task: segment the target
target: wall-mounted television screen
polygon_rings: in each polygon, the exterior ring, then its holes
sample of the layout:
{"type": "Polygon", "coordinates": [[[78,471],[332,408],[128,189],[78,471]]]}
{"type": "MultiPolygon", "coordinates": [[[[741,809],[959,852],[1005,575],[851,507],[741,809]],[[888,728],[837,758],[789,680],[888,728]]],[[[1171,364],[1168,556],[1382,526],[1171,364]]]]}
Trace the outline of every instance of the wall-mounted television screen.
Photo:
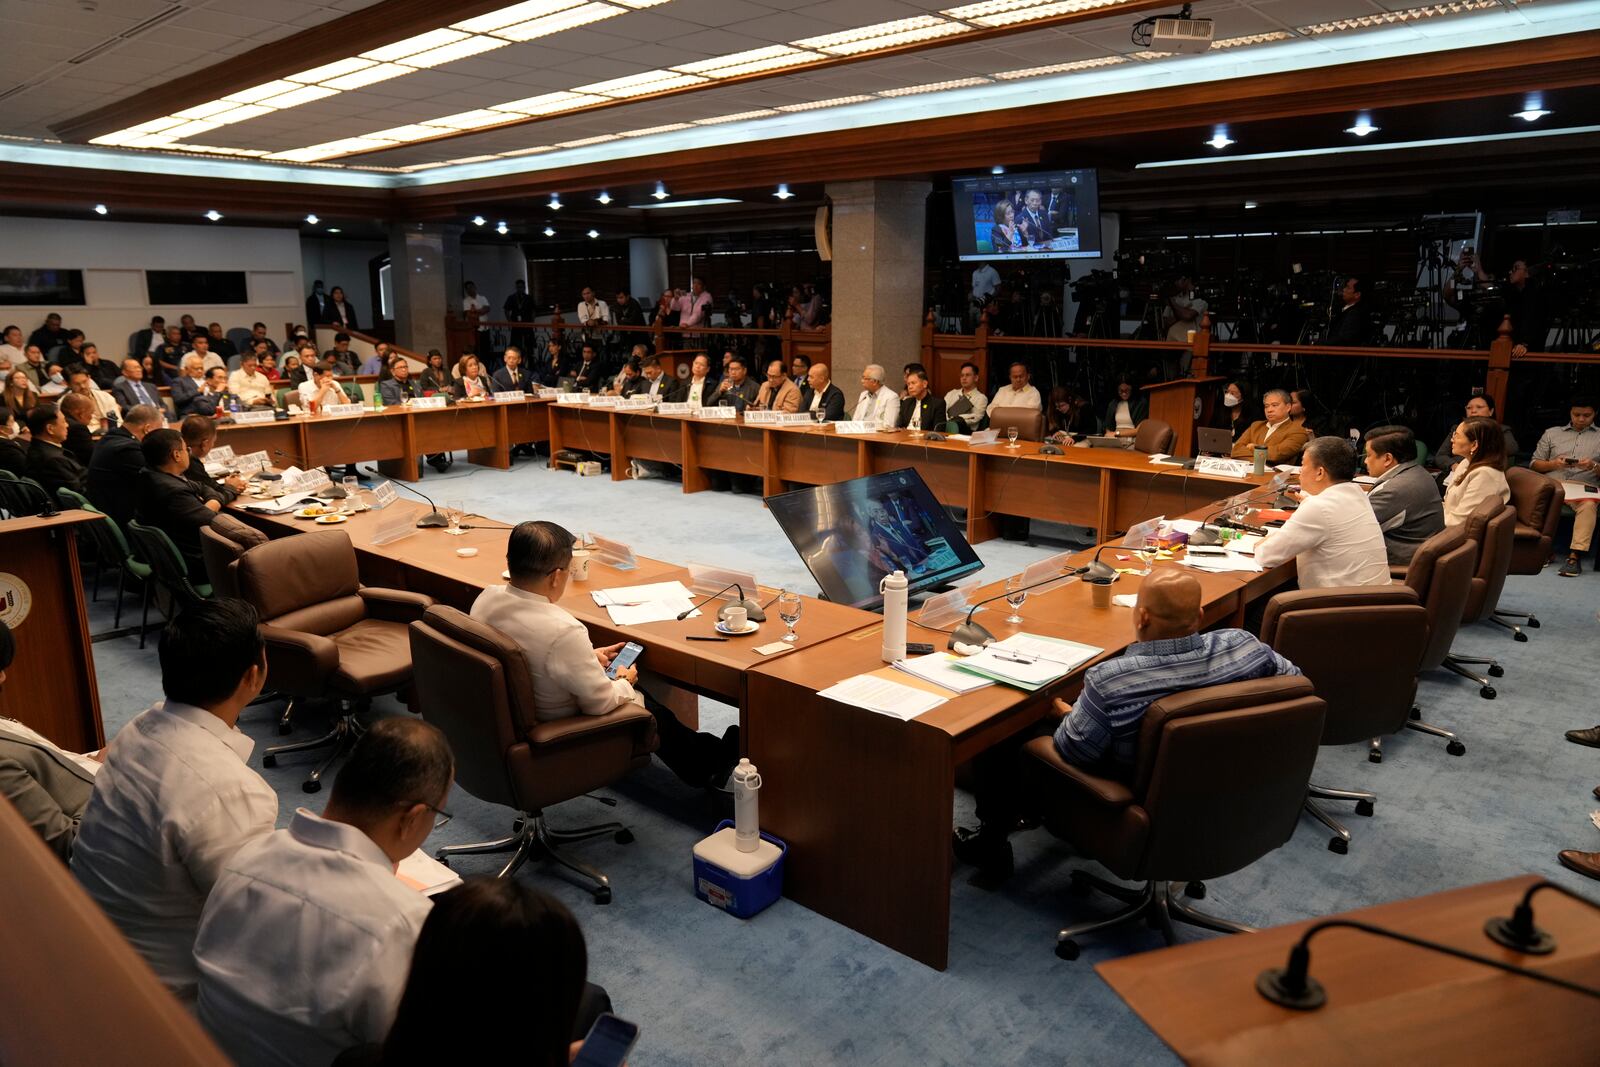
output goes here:
{"type": "Polygon", "coordinates": [[[952,180],[952,199],[957,250],[960,260],[1099,258],[1101,251],[1097,172],[1091,168],[1079,170],[957,177],[952,180]]]}
{"type": "Polygon", "coordinates": [[[817,582],[824,596],[831,601],[873,611],[882,606],[879,581],[896,569],[905,573],[912,593],[946,583],[980,569],[983,564],[914,468],[909,468],[794,491],[766,498],[769,509],[817,582]]]}

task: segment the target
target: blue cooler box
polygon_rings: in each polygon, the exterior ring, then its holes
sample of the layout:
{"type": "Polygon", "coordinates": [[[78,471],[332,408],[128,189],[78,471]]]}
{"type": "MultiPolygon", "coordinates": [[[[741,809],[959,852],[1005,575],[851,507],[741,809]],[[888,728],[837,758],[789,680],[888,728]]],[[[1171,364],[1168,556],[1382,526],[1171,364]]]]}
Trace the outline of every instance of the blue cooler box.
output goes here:
{"type": "Polygon", "coordinates": [[[695,895],[701,900],[741,918],[749,918],[771,905],[781,895],[784,863],[787,847],[783,841],[763,832],[758,850],[749,854],[736,849],[734,823],[724,819],[713,834],[694,846],[693,879],[695,895]]]}

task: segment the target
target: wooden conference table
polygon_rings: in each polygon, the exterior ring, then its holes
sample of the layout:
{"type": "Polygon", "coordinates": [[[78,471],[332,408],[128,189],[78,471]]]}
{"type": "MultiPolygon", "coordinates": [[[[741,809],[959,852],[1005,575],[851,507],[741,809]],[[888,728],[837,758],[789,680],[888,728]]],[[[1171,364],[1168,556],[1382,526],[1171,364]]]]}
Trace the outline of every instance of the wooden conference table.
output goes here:
{"type": "MultiPolygon", "coordinates": [[[[1237,937],[1216,938],[1128,956],[1096,965],[1096,970],[1185,1063],[1206,1065],[1404,1063],[1594,1064],[1600,1024],[1592,999],[1490,968],[1346,928],[1319,932],[1310,942],[1310,975],[1324,986],[1328,1002],[1318,1011],[1300,1011],[1278,1006],[1257,995],[1255,981],[1262,969],[1284,967],[1290,948],[1318,918],[1237,937]]],[[[1535,877],[1524,876],[1390,903],[1326,918],[1357,920],[1589,986],[1600,986],[1600,925],[1592,908],[1547,889],[1533,899],[1536,924],[1556,937],[1556,952],[1543,956],[1515,953],[1489,940],[1482,930],[1487,919],[1509,915],[1535,877]]]]}
{"type": "MultiPolygon", "coordinates": [[[[939,970],[947,966],[954,778],[956,766],[1047,714],[1051,698],[1075,691],[1088,664],[1033,694],[997,685],[958,697],[908,723],[819,697],[817,692],[849,677],[881,668],[881,616],[813,598],[805,599],[796,649],[767,660],[752,650],[781,636],[783,628],[773,612],[755,636],[724,642],[687,641],[688,634],[712,634],[712,612],[687,621],[617,627],[589,595],[589,590],[689,577],[685,568],[641,558],[636,570],[623,571],[591,561],[589,582],[571,584],[562,604],[589,627],[597,644],[633,639],[646,647],[643,666],[674,685],[738,705],[745,750],[763,771],[763,826],[789,843],[785,893],[800,903],[939,970]]],[[[361,513],[340,526],[354,542],[364,582],[421,592],[466,611],[482,587],[503,582],[505,529],[475,529],[457,537],[431,528],[379,547],[370,543],[378,522],[397,515],[420,516],[426,507],[398,500],[382,511],[361,513]],[[478,548],[476,557],[459,558],[457,548],[478,548]]],[[[1018,630],[1093,644],[1112,656],[1133,640],[1128,608],[1092,609],[1088,586],[1076,582],[1027,599],[1020,628],[1003,622],[1004,613],[991,609],[977,616],[998,638],[1018,630]]],[[[1267,574],[1198,574],[1207,624],[1241,618],[1247,602],[1268,592],[1292,574],[1292,563],[1267,574]]],[[[278,536],[321,527],[290,517],[245,513],[257,527],[278,536]]],[[[908,637],[944,648],[947,634],[912,624],[908,637]]],[[[1139,578],[1124,575],[1115,591],[1136,592],[1139,578]]],[[[974,601],[1003,591],[999,581],[976,591],[974,601]]],[[[1118,566],[1117,553],[1108,550],[1104,560],[1118,566]]],[[[1210,502],[1192,514],[1209,514],[1210,502]]],[[[1092,552],[1073,557],[1081,565],[1092,552]]]]}
{"type": "Polygon", "coordinates": [[[389,408],[348,416],[301,416],[273,423],[221,426],[219,440],[239,454],[264,450],[275,460],[303,467],[373,458],[386,477],[415,481],[419,455],[465,449],[471,462],[508,470],[513,445],[548,440],[552,452],[574,448],[609,456],[612,480],[624,481],[631,460],[657,461],[681,467],[686,494],[709,489],[708,470],[760,477],[764,496],[908,467],[917,469],[940,504],[966,509],[966,537],[975,544],[997,536],[999,515],[1014,515],[1093,528],[1103,537],[1158,514],[1182,515],[1211,496],[1240,489],[1239,480],[1149,463],[1145,454],[1119,449],[1068,447],[1061,456],[1043,455],[1040,443],[1020,441],[1017,448],[915,438],[908,431],[840,436],[829,426],[778,426],[571,404],[532,399],[465,403],[442,409],[389,408]]]}

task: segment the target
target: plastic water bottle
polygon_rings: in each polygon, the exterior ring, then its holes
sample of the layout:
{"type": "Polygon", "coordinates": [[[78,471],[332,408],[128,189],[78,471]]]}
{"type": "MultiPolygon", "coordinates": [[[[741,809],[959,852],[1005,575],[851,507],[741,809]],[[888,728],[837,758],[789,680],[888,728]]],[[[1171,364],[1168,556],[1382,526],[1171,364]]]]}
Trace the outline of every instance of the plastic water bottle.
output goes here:
{"type": "Polygon", "coordinates": [[[883,597],[883,613],[884,617],[882,659],[891,663],[906,659],[908,583],[902,571],[897,570],[881,579],[879,590],[883,597]]]}
{"type": "Polygon", "coordinates": [[[740,852],[756,852],[760,843],[758,812],[758,794],[761,783],[761,777],[756,767],[747,758],[741,758],[730,777],[735,809],[735,845],[740,852]]]}

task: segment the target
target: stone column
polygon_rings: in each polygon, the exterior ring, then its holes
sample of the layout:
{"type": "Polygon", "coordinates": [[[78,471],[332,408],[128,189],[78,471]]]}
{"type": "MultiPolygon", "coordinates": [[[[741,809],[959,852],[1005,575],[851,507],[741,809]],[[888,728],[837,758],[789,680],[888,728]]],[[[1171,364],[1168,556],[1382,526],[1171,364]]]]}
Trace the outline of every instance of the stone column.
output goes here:
{"type": "Polygon", "coordinates": [[[666,241],[660,238],[629,238],[629,246],[631,294],[647,312],[647,319],[654,304],[668,285],[668,259],[666,241]]]}
{"type": "Polygon", "coordinates": [[[452,313],[460,317],[462,284],[461,243],[462,226],[426,223],[397,223],[390,226],[389,236],[396,344],[414,352],[424,352],[433,347],[447,352],[445,316],[452,313]]]}
{"type": "Polygon", "coordinates": [[[832,264],[831,373],[852,405],[859,392],[860,375],[867,364],[879,363],[886,369],[886,383],[898,393],[902,391],[901,365],[919,359],[924,305],[925,209],[931,183],[918,181],[873,180],[827,184],[826,191],[832,205],[832,264]]]}

